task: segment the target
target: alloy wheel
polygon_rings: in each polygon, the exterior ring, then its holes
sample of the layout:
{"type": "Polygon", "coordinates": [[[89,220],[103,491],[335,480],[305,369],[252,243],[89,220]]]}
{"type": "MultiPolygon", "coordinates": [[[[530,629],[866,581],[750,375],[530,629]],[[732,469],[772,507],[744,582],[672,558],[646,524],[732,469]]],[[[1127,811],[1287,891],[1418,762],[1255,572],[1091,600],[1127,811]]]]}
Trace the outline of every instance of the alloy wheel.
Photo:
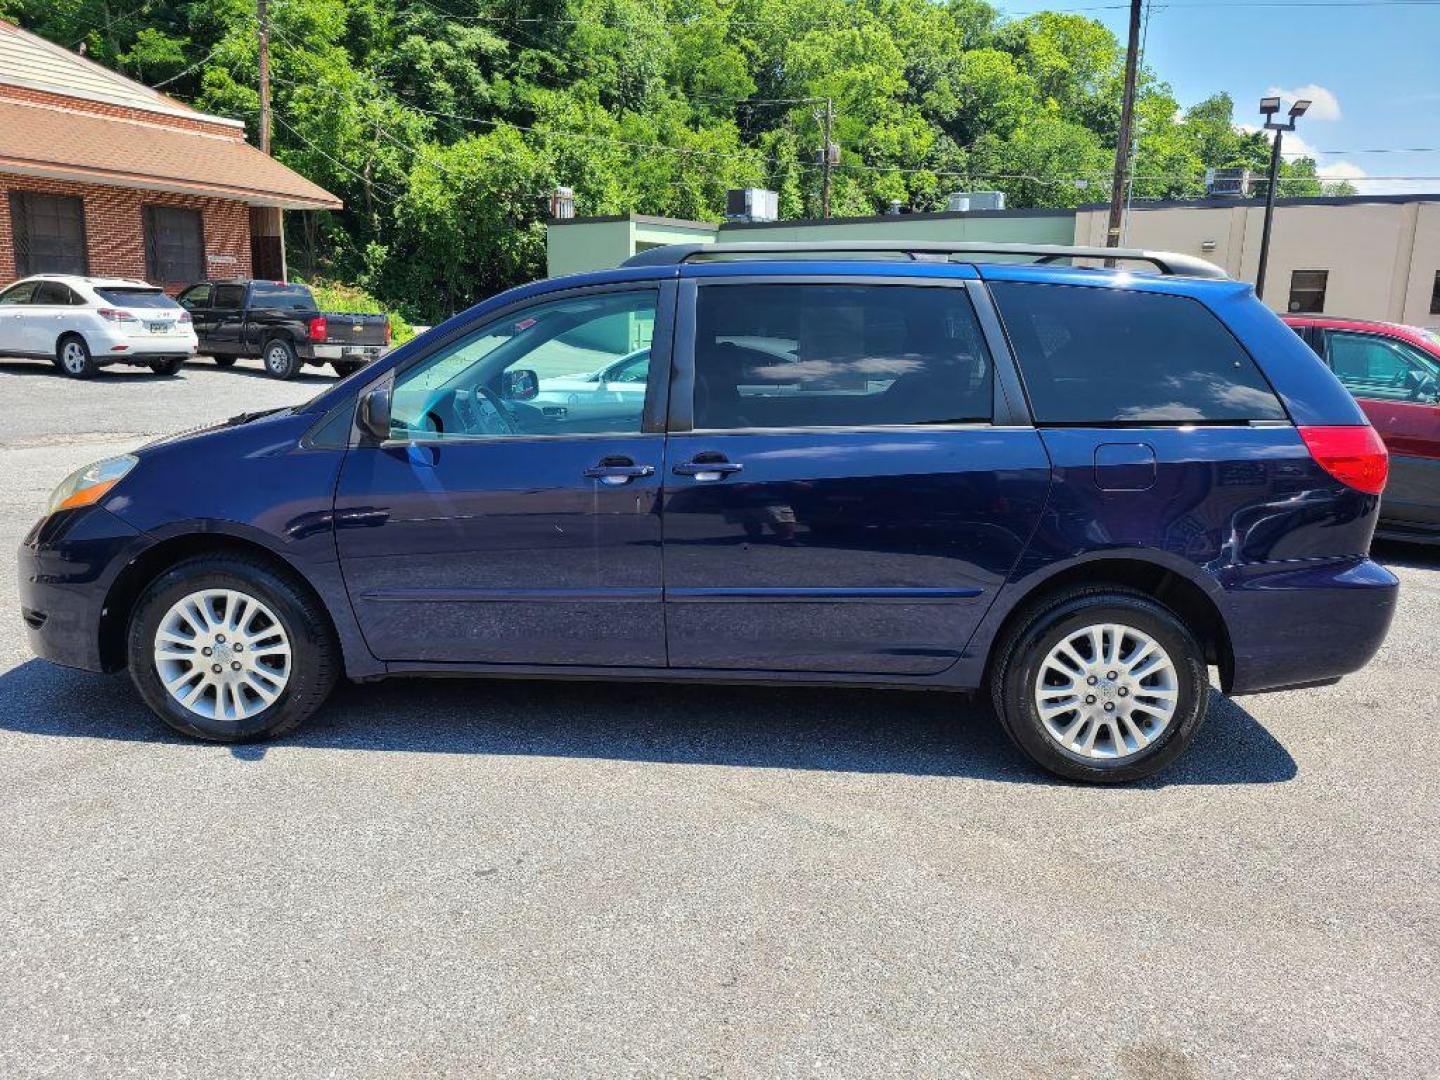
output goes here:
{"type": "Polygon", "coordinates": [[[87,360],[84,347],[78,341],[70,340],[65,342],[61,349],[61,363],[65,370],[72,375],[78,375],[84,372],[87,360]]]}
{"type": "Polygon", "coordinates": [[[1046,733],[1065,750],[1087,758],[1122,759],[1140,753],[1164,733],[1176,711],[1180,684],[1174,661],[1155,638],[1133,627],[1105,622],[1071,632],[1051,648],[1039,666],[1034,688],[1034,701],[1046,733]]]}
{"type": "Polygon", "coordinates": [[[284,627],[271,609],[260,600],[233,589],[207,589],[189,594],[172,605],[159,622],[153,646],[154,663],[161,682],[171,697],[186,710],[207,719],[225,721],[245,720],[276,703],[289,681],[291,669],[291,647],[284,627]]]}

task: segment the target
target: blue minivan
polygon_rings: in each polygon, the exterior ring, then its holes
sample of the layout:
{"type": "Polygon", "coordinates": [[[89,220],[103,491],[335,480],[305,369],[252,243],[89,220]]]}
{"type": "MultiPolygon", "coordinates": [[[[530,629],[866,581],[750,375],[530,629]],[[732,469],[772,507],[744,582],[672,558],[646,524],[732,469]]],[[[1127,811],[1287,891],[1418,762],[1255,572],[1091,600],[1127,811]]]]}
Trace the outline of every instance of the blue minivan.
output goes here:
{"type": "Polygon", "coordinates": [[[1153,775],[1183,751],[1205,715],[1211,666],[1230,695],[1332,682],[1364,665],[1379,647],[1396,606],[1397,580],[1367,557],[1387,468],[1385,449],[1335,375],[1241,283],[1187,255],[1080,248],[834,243],[665,247],[642,253],[619,269],[539,282],[484,301],[298,407],[237,417],[86,467],[63,482],[20,550],[21,613],[37,655],[91,671],[128,670],[143,699],[171,727],[202,740],[241,741],[285,734],[320,707],[338,678],[456,675],[847,684],[989,692],[1004,730],[1038,765],[1069,778],[1113,783],[1153,775]]]}

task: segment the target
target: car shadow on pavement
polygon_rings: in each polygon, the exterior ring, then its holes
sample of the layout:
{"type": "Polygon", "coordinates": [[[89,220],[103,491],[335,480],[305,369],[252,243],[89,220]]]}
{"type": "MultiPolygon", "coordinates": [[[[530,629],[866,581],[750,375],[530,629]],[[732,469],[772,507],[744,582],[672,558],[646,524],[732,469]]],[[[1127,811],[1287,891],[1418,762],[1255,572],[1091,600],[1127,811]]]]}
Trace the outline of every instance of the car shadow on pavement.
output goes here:
{"type": "MultiPolygon", "coordinates": [[[[273,743],[214,748],[244,760],[262,760],[270,749],[294,747],[455,754],[527,755],[843,772],[954,776],[1033,784],[1059,783],[1029,763],[1008,741],[981,699],[943,692],[571,681],[398,679],[376,684],[342,685],[319,713],[295,733],[273,743]]],[[[33,659],[0,675],[0,732],[186,744],[150,714],[126,678],[79,673],[33,659]]],[[[1150,785],[1275,783],[1292,779],[1298,771],[1294,759],[1245,709],[1214,691],[1207,720],[1188,753],[1150,785]]]]}

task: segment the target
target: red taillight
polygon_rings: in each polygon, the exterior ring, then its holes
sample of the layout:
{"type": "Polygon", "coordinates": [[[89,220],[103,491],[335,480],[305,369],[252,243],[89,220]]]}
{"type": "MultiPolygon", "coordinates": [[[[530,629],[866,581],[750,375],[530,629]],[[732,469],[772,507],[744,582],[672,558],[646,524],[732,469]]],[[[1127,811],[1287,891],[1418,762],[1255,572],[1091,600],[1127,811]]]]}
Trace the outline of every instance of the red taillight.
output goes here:
{"type": "Polygon", "coordinates": [[[1388,477],[1388,453],[1375,428],[1368,426],[1300,426],[1298,430],[1314,460],[1336,479],[1348,486],[1367,493],[1381,494],[1388,477]]]}
{"type": "Polygon", "coordinates": [[[385,322],[384,333],[384,344],[389,345],[392,339],[392,327],[388,317],[385,322]]]}
{"type": "Polygon", "coordinates": [[[182,324],[188,324],[193,322],[193,320],[190,312],[186,311],[182,311],[179,315],[177,321],[182,324]]]}
{"type": "Polygon", "coordinates": [[[136,322],[140,321],[131,312],[122,309],[102,308],[98,308],[96,312],[99,316],[107,321],[123,323],[124,322],[136,322]]]}
{"type": "Polygon", "coordinates": [[[326,317],[321,316],[312,318],[309,322],[308,335],[310,340],[314,342],[325,342],[328,330],[326,317]]]}

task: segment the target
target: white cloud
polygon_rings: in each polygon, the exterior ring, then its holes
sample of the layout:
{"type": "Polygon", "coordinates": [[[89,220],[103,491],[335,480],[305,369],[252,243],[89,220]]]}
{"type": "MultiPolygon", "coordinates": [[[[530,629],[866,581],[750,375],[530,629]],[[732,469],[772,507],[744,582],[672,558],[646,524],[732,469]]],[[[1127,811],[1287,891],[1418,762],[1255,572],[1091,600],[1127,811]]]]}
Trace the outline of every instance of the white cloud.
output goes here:
{"type": "Polygon", "coordinates": [[[1268,95],[1281,97],[1286,110],[1295,101],[1301,99],[1309,100],[1312,104],[1304,117],[1308,120],[1332,121],[1341,119],[1342,114],[1338,99],[1332,91],[1318,84],[1310,83],[1290,89],[1272,86],[1267,90],[1268,95]]]}

